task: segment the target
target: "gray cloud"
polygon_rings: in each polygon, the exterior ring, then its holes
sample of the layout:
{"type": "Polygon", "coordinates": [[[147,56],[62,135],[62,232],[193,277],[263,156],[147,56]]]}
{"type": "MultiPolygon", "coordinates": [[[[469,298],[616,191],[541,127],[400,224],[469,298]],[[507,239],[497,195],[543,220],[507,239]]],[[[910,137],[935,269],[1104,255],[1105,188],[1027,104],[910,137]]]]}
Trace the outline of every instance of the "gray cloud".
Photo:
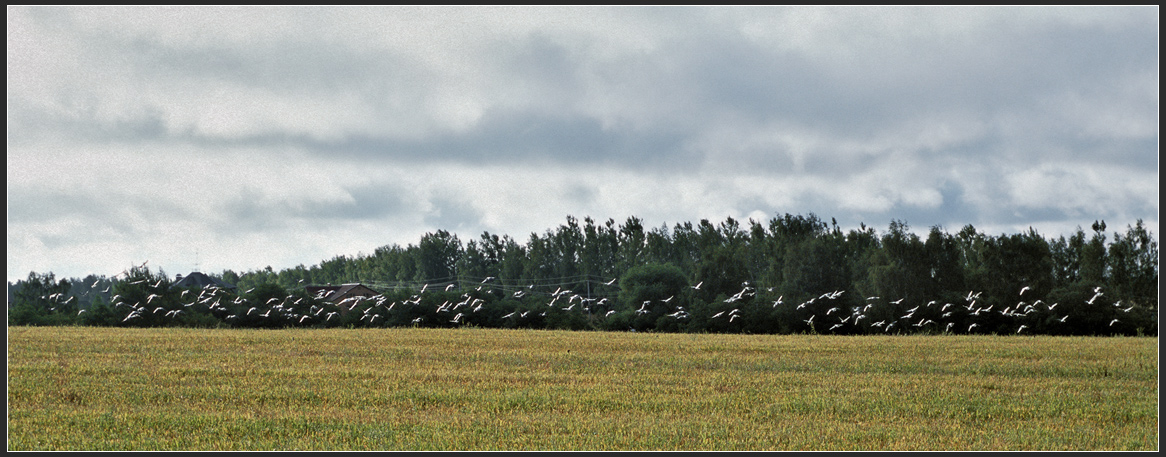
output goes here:
{"type": "Polygon", "coordinates": [[[416,242],[423,233],[445,228],[473,237],[484,230],[523,238],[561,223],[566,214],[603,220],[639,216],[650,226],[690,221],[810,212],[852,228],[862,223],[883,229],[894,218],[922,231],[939,224],[953,231],[969,223],[991,234],[1035,227],[1052,235],[1104,217],[1115,228],[1143,218],[1154,232],[1158,226],[1158,7],[1076,8],[647,7],[151,8],[9,7],[8,124],[9,277],[30,269],[87,268],[69,256],[84,250],[92,271],[118,270],[139,256],[182,258],[172,240],[210,239],[224,246],[220,253],[203,252],[213,267],[243,270],[281,263],[307,263],[387,244],[416,242]]]}

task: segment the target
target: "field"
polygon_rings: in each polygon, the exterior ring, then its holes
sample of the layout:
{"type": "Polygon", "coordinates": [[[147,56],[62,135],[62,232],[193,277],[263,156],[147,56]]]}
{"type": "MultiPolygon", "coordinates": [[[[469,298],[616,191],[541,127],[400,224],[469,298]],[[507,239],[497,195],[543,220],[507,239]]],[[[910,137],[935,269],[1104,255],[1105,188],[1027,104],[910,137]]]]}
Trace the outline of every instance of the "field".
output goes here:
{"type": "Polygon", "coordinates": [[[8,450],[1139,450],[1158,451],[1158,341],[1156,337],[1089,338],[1026,336],[867,336],[658,334],[477,329],[313,329],[263,330],[135,329],[77,327],[8,327],[8,450]]]}

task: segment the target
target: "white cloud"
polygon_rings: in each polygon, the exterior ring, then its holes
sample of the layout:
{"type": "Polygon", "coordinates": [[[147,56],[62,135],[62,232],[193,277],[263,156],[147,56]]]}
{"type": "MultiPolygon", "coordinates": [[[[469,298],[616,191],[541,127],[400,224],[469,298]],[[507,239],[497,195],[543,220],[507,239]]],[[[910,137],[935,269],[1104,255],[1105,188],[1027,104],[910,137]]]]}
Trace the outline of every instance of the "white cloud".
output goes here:
{"type": "Polygon", "coordinates": [[[189,244],[207,243],[197,254],[204,271],[291,266],[418,240],[426,232],[447,228],[472,239],[485,230],[519,239],[556,227],[568,215],[604,220],[639,216],[648,225],[809,213],[877,227],[898,218],[918,227],[973,224],[983,230],[1072,227],[1105,217],[1115,227],[1142,217],[1156,230],[1158,116],[1157,7],[1110,8],[1016,7],[434,7],[8,7],[8,257],[10,281],[33,270],[72,275],[117,270],[146,258],[192,265],[189,244]]]}

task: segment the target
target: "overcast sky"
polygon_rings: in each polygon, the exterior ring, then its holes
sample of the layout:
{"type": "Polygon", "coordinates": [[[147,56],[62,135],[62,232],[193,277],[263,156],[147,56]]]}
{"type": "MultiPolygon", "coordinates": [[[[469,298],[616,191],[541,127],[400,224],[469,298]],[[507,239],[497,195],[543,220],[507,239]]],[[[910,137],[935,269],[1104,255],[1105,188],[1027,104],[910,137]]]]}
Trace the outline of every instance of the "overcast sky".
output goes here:
{"type": "Polygon", "coordinates": [[[9,282],[49,271],[60,277],[109,276],[141,262],[169,273],[275,270],[372,252],[377,246],[417,244],[428,231],[449,230],[465,243],[487,232],[525,241],[565,223],[567,215],[620,222],[636,215],[649,227],[729,218],[764,221],[785,213],[834,218],[846,231],[863,223],[882,232],[897,219],[921,234],[936,225],[953,234],[969,223],[990,236],[1034,230],[1053,239],[1104,218],[1112,234],[1140,220],[1159,236],[1159,7],[916,8],[698,7],[237,7],[7,7],[7,258],[9,282]]]}

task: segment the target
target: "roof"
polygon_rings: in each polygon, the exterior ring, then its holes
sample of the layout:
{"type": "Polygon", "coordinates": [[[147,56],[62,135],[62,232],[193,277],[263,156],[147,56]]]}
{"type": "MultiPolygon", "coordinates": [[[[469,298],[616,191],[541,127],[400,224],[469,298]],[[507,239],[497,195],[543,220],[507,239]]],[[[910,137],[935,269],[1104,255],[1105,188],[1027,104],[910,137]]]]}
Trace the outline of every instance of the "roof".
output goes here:
{"type": "Polygon", "coordinates": [[[310,294],[329,302],[336,302],[344,298],[352,296],[369,296],[376,295],[377,292],[368,287],[358,283],[351,283],[351,284],[315,286],[306,286],[305,290],[310,294]]]}
{"type": "Polygon", "coordinates": [[[235,286],[200,272],[192,272],[176,282],[172,287],[179,288],[193,288],[191,287],[204,288],[210,286],[234,290],[235,286]]]}

